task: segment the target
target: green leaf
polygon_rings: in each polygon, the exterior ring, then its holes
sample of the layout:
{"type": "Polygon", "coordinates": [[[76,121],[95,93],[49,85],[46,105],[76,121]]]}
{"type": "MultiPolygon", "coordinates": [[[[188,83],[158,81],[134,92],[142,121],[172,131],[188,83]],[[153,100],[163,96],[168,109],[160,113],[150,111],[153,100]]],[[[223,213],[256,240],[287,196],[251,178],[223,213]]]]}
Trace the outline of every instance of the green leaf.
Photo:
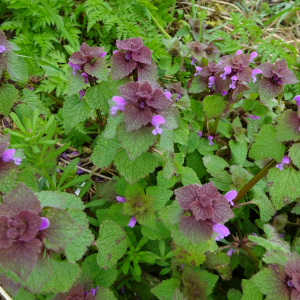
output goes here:
{"type": "Polygon", "coordinates": [[[70,73],[69,76],[65,92],[66,95],[71,96],[78,93],[81,89],[82,90],[85,84],[84,78],[81,74],[77,73],[74,74],[70,73]]]}
{"type": "Polygon", "coordinates": [[[25,97],[23,101],[23,102],[27,104],[32,112],[37,108],[39,109],[39,113],[42,114],[47,114],[50,112],[48,108],[44,106],[44,105],[40,99],[38,99],[37,94],[34,92],[28,89],[23,89],[23,96],[25,97]]]}
{"type": "Polygon", "coordinates": [[[263,158],[271,157],[275,159],[276,161],[280,161],[283,157],[285,150],[285,146],[275,140],[276,136],[276,131],[273,127],[272,125],[266,125],[261,129],[256,138],[254,143],[251,148],[249,154],[250,157],[256,160],[259,160],[263,158]]]}
{"type": "Polygon", "coordinates": [[[14,163],[15,162],[11,162],[12,166],[11,166],[7,169],[6,170],[5,165],[7,165],[7,163],[0,167],[0,191],[4,193],[8,193],[9,192],[15,187],[17,178],[18,170],[18,169],[14,163]]]}
{"type": "Polygon", "coordinates": [[[153,186],[149,186],[151,187],[147,187],[146,192],[147,195],[155,197],[155,200],[152,207],[153,207],[154,211],[158,211],[164,208],[166,204],[170,199],[173,193],[172,191],[163,187],[153,186]]]}
{"type": "Polygon", "coordinates": [[[44,243],[47,248],[52,250],[57,251],[62,248],[63,248],[82,232],[82,228],[74,222],[68,213],[60,209],[52,208],[46,211],[45,217],[50,221],[50,225],[47,229],[43,231],[44,235],[44,243]]]}
{"type": "Polygon", "coordinates": [[[293,141],[295,142],[300,140],[300,134],[299,130],[300,124],[300,120],[296,112],[291,110],[287,110],[282,113],[282,114],[278,116],[277,121],[278,119],[278,123],[276,127],[276,140],[281,142],[286,141],[293,141]]]}
{"type": "Polygon", "coordinates": [[[267,251],[263,256],[262,260],[268,264],[276,264],[284,266],[289,259],[290,258],[290,254],[279,250],[269,250],[271,251],[267,251]]]}
{"type": "Polygon", "coordinates": [[[106,127],[104,131],[103,132],[103,137],[106,139],[111,139],[115,137],[116,135],[116,129],[118,125],[122,122],[124,118],[123,114],[121,114],[114,118],[110,117],[108,117],[106,127]]]}
{"type": "Polygon", "coordinates": [[[160,137],[160,144],[159,144],[162,149],[165,150],[173,152],[174,150],[174,131],[170,129],[164,128],[162,133],[160,137]]]}
{"type": "Polygon", "coordinates": [[[24,290],[24,288],[21,288],[18,293],[13,299],[16,300],[34,300],[36,299],[35,295],[24,290]]]}
{"type": "Polygon", "coordinates": [[[110,268],[114,266],[117,262],[125,253],[127,249],[126,233],[124,231],[119,225],[114,222],[109,220],[105,220],[101,225],[99,231],[99,236],[96,242],[98,248],[97,261],[101,268],[110,268]]]}
{"type": "Polygon", "coordinates": [[[222,158],[216,155],[210,155],[203,157],[203,162],[209,173],[214,176],[214,174],[224,170],[224,169],[229,167],[229,164],[222,158]]]}
{"type": "Polygon", "coordinates": [[[125,150],[123,150],[116,153],[114,157],[114,161],[117,168],[120,173],[128,182],[133,183],[137,182],[139,179],[143,178],[154,171],[157,165],[157,158],[153,155],[148,152],[143,153],[142,155],[133,160],[129,160],[125,150]]]}
{"type": "Polygon", "coordinates": [[[193,183],[202,184],[197,176],[196,172],[191,168],[187,167],[178,166],[177,170],[181,177],[182,184],[184,185],[195,184],[193,183]]]}
{"type": "Polygon", "coordinates": [[[143,127],[137,130],[131,131],[127,131],[124,123],[122,123],[118,126],[117,131],[117,135],[120,142],[123,148],[125,149],[129,159],[133,160],[149,149],[149,147],[153,145],[156,139],[156,136],[152,134],[152,127],[143,127]]]}
{"type": "Polygon", "coordinates": [[[218,95],[212,95],[204,98],[203,103],[203,109],[205,113],[205,115],[208,120],[221,116],[226,107],[226,104],[227,102],[223,100],[223,97],[218,95]]]}
{"type": "Polygon", "coordinates": [[[89,229],[89,223],[85,213],[79,209],[73,208],[69,208],[68,212],[73,220],[80,226],[83,228],[83,231],[69,243],[66,246],[64,250],[68,261],[74,262],[82,258],[82,257],[85,253],[87,251],[87,247],[91,245],[91,244],[94,240],[94,236],[89,229]]]}
{"type": "Polygon", "coordinates": [[[199,76],[195,76],[192,80],[190,86],[188,90],[188,92],[193,94],[198,93],[200,93],[204,91],[206,87],[207,83],[203,80],[202,76],[198,75],[199,76]]]}
{"type": "Polygon", "coordinates": [[[273,205],[269,199],[266,195],[260,188],[256,187],[254,187],[255,194],[255,198],[251,201],[259,207],[260,211],[260,218],[262,222],[267,222],[274,216],[276,211],[273,205]]]}
{"type": "Polygon", "coordinates": [[[183,119],[180,119],[180,124],[179,128],[175,129],[174,132],[174,141],[175,143],[179,143],[183,145],[187,145],[189,132],[188,122],[183,119]]]}
{"type": "Polygon", "coordinates": [[[209,145],[209,142],[207,138],[203,138],[202,136],[199,141],[198,148],[197,148],[200,154],[204,156],[211,154],[213,154],[214,151],[218,150],[218,145],[213,139],[213,145],[209,145]]]}
{"type": "Polygon", "coordinates": [[[178,279],[172,278],[170,279],[161,281],[163,282],[151,289],[151,291],[158,299],[163,300],[172,300],[176,289],[180,287],[180,282],[178,279]]]}
{"type": "Polygon", "coordinates": [[[232,140],[230,140],[229,143],[231,151],[235,159],[239,165],[243,166],[244,163],[247,157],[248,148],[247,147],[247,143],[246,141],[240,142],[236,142],[232,140]]]}
{"type": "Polygon", "coordinates": [[[57,261],[52,258],[50,258],[50,262],[52,267],[52,276],[48,281],[42,288],[39,293],[49,293],[51,292],[56,293],[65,292],[69,291],[69,290],[80,273],[80,268],[77,264],[73,264],[65,261],[57,261]]]}
{"type": "Polygon", "coordinates": [[[195,152],[186,155],[186,166],[194,170],[198,178],[200,179],[206,175],[207,173],[206,169],[203,162],[203,157],[199,152],[198,150],[193,151],[195,152]]]}
{"type": "Polygon", "coordinates": [[[91,110],[89,106],[86,101],[82,100],[79,99],[78,95],[74,95],[65,99],[65,100],[62,112],[63,117],[64,121],[64,126],[66,133],[70,133],[71,129],[75,127],[75,125],[86,120],[91,110]]]}
{"type": "Polygon", "coordinates": [[[163,239],[164,240],[170,237],[170,230],[164,226],[164,224],[160,221],[156,221],[156,229],[152,229],[152,228],[141,225],[141,231],[144,237],[146,237],[150,239],[151,240],[159,240],[163,239]]]}
{"type": "Polygon", "coordinates": [[[4,84],[2,87],[0,84],[0,109],[1,113],[5,115],[5,116],[9,114],[10,110],[15,102],[18,100],[19,94],[17,89],[11,84],[4,84]]]}
{"type": "Polygon", "coordinates": [[[204,264],[207,268],[214,269],[215,269],[224,280],[230,280],[232,275],[232,272],[230,264],[230,259],[228,255],[227,257],[227,254],[220,251],[219,251],[215,254],[216,253],[211,253],[207,256],[204,264]]]}
{"type": "Polygon", "coordinates": [[[254,283],[252,277],[250,280],[242,279],[242,281],[243,295],[241,300],[261,300],[263,299],[263,295],[259,290],[254,283]]]}
{"type": "Polygon", "coordinates": [[[266,224],[263,227],[263,228],[266,234],[266,239],[265,239],[261,237],[249,235],[248,239],[255,242],[259,245],[262,246],[268,250],[268,251],[273,250],[279,250],[286,253],[290,253],[290,247],[288,243],[282,240],[282,239],[276,231],[275,228],[270,225],[266,224]]]}
{"type": "Polygon", "coordinates": [[[296,165],[299,169],[300,167],[300,143],[296,143],[298,144],[293,144],[291,148],[289,150],[289,156],[291,159],[294,165],[296,165]]]}
{"type": "Polygon", "coordinates": [[[174,300],[188,300],[188,299],[184,297],[184,296],[180,290],[179,288],[176,288],[174,295],[175,296],[171,299],[174,300]]]}
{"type": "Polygon", "coordinates": [[[242,293],[238,290],[232,288],[228,290],[227,295],[228,300],[241,300],[242,298],[242,293]]]}
{"type": "Polygon", "coordinates": [[[281,171],[276,168],[271,169],[268,174],[268,182],[273,184],[269,188],[272,202],[277,210],[281,209],[284,206],[294,201],[299,197],[300,193],[300,173],[290,166],[289,168],[285,169],[281,171]]]}
{"type": "Polygon", "coordinates": [[[169,179],[171,178],[174,173],[175,175],[176,170],[174,156],[174,152],[169,152],[165,151],[162,153],[163,163],[162,161],[163,169],[163,177],[167,179],[169,179]]]}
{"type": "Polygon", "coordinates": [[[171,178],[170,179],[166,179],[163,175],[163,171],[158,171],[157,174],[157,184],[159,187],[172,188],[176,183],[179,179],[175,176],[171,176],[171,178]]]}
{"type": "Polygon", "coordinates": [[[94,164],[95,165],[100,168],[107,167],[112,161],[116,151],[120,146],[120,144],[115,136],[113,139],[107,139],[105,138],[101,135],[97,140],[97,144],[94,149],[90,159],[94,164]]]}
{"type": "Polygon", "coordinates": [[[108,288],[104,288],[106,287],[101,286],[97,291],[95,298],[95,300],[117,300],[117,298],[115,298],[114,293],[108,288]]]}
{"type": "Polygon", "coordinates": [[[104,81],[106,81],[108,77],[107,63],[105,59],[99,57],[95,59],[92,64],[88,62],[89,63],[85,63],[84,67],[84,71],[88,74],[91,75],[99,80],[104,81]]]}
{"type": "Polygon", "coordinates": [[[23,84],[26,84],[29,76],[28,71],[27,65],[23,58],[18,56],[15,52],[11,51],[7,54],[6,59],[6,67],[8,74],[9,72],[10,78],[14,81],[19,82],[23,84]]]}

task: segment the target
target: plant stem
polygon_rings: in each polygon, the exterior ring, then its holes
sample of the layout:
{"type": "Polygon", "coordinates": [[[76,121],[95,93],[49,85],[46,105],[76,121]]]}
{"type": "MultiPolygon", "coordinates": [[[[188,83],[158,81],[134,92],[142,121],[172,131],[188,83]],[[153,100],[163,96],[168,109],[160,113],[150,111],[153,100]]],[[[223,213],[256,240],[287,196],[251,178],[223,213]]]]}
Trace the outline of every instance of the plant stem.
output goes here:
{"type": "Polygon", "coordinates": [[[56,101],[56,103],[62,107],[63,105],[63,101],[60,99],[56,97],[51,94],[44,92],[45,95],[49,97],[55,101],[56,101]]]}
{"type": "Polygon", "coordinates": [[[210,135],[214,136],[216,132],[220,118],[221,117],[217,117],[215,120],[214,125],[212,132],[212,134],[210,135]]]}
{"type": "Polygon", "coordinates": [[[43,169],[45,173],[44,174],[48,182],[49,183],[52,190],[56,190],[55,186],[47,171],[44,169],[43,169]]]}
{"type": "MultiPolygon", "coordinates": [[[[195,20],[196,15],[195,2],[195,0],[191,0],[192,8],[193,17],[195,20]]],[[[200,25],[201,27],[201,24],[200,25]]]]}
{"type": "Polygon", "coordinates": [[[157,26],[164,35],[169,39],[172,37],[163,29],[163,28],[158,22],[147,8],[146,9],[157,26]]]}
{"type": "Polygon", "coordinates": [[[259,261],[260,261],[253,251],[245,244],[241,244],[241,247],[246,253],[249,257],[255,264],[257,266],[259,265],[259,261]]]}
{"type": "Polygon", "coordinates": [[[132,74],[134,82],[137,82],[138,80],[138,76],[137,69],[134,69],[133,73],[132,74]]]}
{"type": "Polygon", "coordinates": [[[238,193],[236,198],[232,201],[235,203],[237,203],[252,187],[261,179],[268,173],[269,169],[273,168],[277,162],[273,159],[250,180],[238,193]]]}
{"type": "Polygon", "coordinates": [[[99,124],[101,130],[103,130],[103,120],[100,109],[95,109],[96,111],[97,117],[99,124]]]}

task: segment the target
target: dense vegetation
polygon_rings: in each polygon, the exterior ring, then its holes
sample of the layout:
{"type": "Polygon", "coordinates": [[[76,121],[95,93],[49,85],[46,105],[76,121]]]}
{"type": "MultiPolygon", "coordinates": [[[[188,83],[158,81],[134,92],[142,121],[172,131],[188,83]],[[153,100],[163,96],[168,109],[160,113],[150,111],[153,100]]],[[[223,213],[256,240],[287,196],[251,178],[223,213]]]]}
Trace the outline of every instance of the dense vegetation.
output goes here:
{"type": "Polygon", "coordinates": [[[116,299],[171,300],[227,299],[231,300],[300,299],[300,142],[300,0],[276,3],[205,1],[145,0],[92,0],[80,1],[58,0],[2,0],[0,4],[0,284],[0,294],[8,300],[112,300],[116,299]]]}

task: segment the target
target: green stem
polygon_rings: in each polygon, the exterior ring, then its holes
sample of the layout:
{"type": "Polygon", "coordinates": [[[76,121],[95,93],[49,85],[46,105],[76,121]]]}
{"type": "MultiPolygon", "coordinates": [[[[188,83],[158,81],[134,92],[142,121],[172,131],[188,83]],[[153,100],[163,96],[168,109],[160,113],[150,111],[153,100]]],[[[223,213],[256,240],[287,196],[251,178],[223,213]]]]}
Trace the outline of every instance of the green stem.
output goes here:
{"type": "MultiPolygon", "coordinates": [[[[193,17],[195,20],[196,15],[195,2],[195,0],[191,0],[192,8],[193,17]]],[[[201,27],[201,24],[200,25],[201,27]]]]}
{"type": "Polygon", "coordinates": [[[300,227],[297,231],[297,232],[291,244],[291,247],[295,245],[294,244],[296,240],[299,235],[300,231],[300,227]]]}
{"type": "Polygon", "coordinates": [[[101,130],[103,130],[103,123],[102,125],[103,121],[103,120],[100,109],[95,109],[96,111],[98,121],[100,125],[99,125],[101,130]]]}
{"type": "Polygon", "coordinates": [[[63,104],[63,100],[60,99],[56,97],[51,94],[44,92],[44,94],[52,99],[57,102],[57,104],[61,106],[62,108],[63,104]]]}
{"type": "Polygon", "coordinates": [[[172,37],[163,29],[163,28],[158,22],[147,8],[146,9],[157,26],[164,35],[169,39],[172,37]]]}
{"type": "Polygon", "coordinates": [[[52,190],[56,190],[55,186],[47,171],[44,169],[42,170],[44,170],[44,174],[46,178],[49,183],[52,190]]]}
{"type": "Polygon", "coordinates": [[[72,39],[68,32],[61,21],[59,17],[53,10],[48,3],[47,0],[42,0],[42,4],[43,4],[50,15],[52,19],[68,41],[72,48],[76,51],[80,50],[79,49],[79,48],[72,39]]]}
{"type": "Polygon", "coordinates": [[[245,244],[241,244],[241,248],[245,251],[249,258],[254,262],[256,266],[258,266],[260,261],[253,251],[246,245],[245,244]]]}
{"type": "Polygon", "coordinates": [[[273,168],[275,166],[276,162],[274,159],[271,161],[252,178],[238,193],[236,198],[232,201],[235,203],[237,203],[254,185],[268,173],[269,169],[273,168]]]}
{"type": "Polygon", "coordinates": [[[210,135],[214,136],[216,132],[220,118],[221,117],[217,117],[215,120],[214,125],[212,132],[212,134],[210,135]]]}

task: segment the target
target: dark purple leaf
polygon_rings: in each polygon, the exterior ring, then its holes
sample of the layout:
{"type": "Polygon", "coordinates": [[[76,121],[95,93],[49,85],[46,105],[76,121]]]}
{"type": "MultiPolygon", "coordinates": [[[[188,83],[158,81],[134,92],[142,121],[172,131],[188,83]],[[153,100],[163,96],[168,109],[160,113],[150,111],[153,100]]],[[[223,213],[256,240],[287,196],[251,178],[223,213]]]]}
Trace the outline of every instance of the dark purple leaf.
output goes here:
{"type": "Polygon", "coordinates": [[[273,72],[274,68],[272,63],[267,63],[269,62],[265,63],[264,63],[256,67],[257,68],[261,70],[262,71],[262,75],[265,77],[270,78],[273,76],[273,72]]]}
{"type": "Polygon", "coordinates": [[[180,205],[180,207],[186,210],[189,210],[192,203],[193,202],[197,200],[195,199],[199,196],[198,195],[200,188],[201,187],[197,184],[189,184],[191,185],[184,186],[175,190],[174,192],[179,205],[180,205]]]}
{"type": "Polygon", "coordinates": [[[158,89],[156,89],[153,94],[152,98],[146,100],[147,105],[157,109],[163,110],[170,106],[171,104],[170,100],[166,97],[162,91],[158,89]]]}
{"type": "Polygon", "coordinates": [[[127,100],[130,100],[136,102],[138,101],[139,97],[137,94],[137,93],[139,89],[140,84],[137,82],[132,82],[128,83],[119,87],[120,92],[121,92],[123,97],[127,100]]]}
{"type": "Polygon", "coordinates": [[[9,144],[10,139],[10,135],[8,134],[4,135],[1,135],[0,138],[0,155],[1,157],[7,148],[9,144]]]}
{"type": "Polygon", "coordinates": [[[12,239],[7,236],[7,230],[9,229],[8,224],[9,218],[5,216],[1,216],[0,219],[0,249],[4,249],[9,248],[12,244],[12,239]]]}
{"type": "Polygon", "coordinates": [[[150,64],[137,63],[138,77],[139,75],[140,80],[144,80],[157,79],[158,75],[158,71],[156,63],[153,61],[152,60],[150,64]]]}
{"type": "Polygon", "coordinates": [[[284,89],[284,85],[276,82],[273,82],[272,79],[270,79],[265,77],[261,79],[258,84],[258,91],[262,100],[270,100],[270,99],[275,97],[282,93],[284,89]]]}
{"type": "Polygon", "coordinates": [[[117,52],[112,55],[111,60],[111,75],[113,80],[121,79],[127,76],[137,67],[137,63],[132,59],[126,59],[126,55],[125,53],[117,52]]]}
{"type": "Polygon", "coordinates": [[[132,53],[132,57],[135,61],[146,64],[151,64],[151,52],[149,48],[145,46],[143,46],[137,50],[136,51],[132,53]]]}
{"type": "Polygon", "coordinates": [[[125,40],[118,40],[116,41],[116,45],[119,50],[130,51],[135,51],[143,47],[143,41],[141,37],[138,37],[134,38],[129,38],[125,40]]]}
{"type": "Polygon", "coordinates": [[[224,91],[228,91],[229,87],[230,83],[231,85],[231,80],[229,76],[226,76],[226,79],[224,80],[219,76],[224,72],[217,72],[214,76],[215,79],[216,93],[222,93],[224,91]]]}
{"type": "Polygon", "coordinates": [[[239,80],[243,82],[245,82],[250,83],[252,76],[252,72],[250,67],[245,67],[240,70],[242,71],[238,71],[236,75],[238,79],[239,80]]]}
{"type": "Polygon", "coordinates": [[[4,274],[1,274],[0,277],[0,284],[8,294],[12,297],[16,296],[22,284],[16,283],[11,279],[7,278],[4,274]]]}
{"type": "Polygon", "coordinates": [[[80,52],[74,52],[69,59],[69,62],[73,63],[71,64],[76,64],[81,65],[86,63],[87,62],[87,58],[83,56],[80,52]]]}
{"type": "Polygon", "coordinates": [[[25,227],[24,231],[21,235],[22,240],[26,242],[27,242],[35,238],[39,230],[42,220],[38,215],[28,210],[22,210],[18,215],[17,217],[18,221],[25,225],[25,227]]]}
{"type": "Polygon", "coordinates": [[[214,214],[214,210],[211,206],[205,207],[203,207],[200,201],[195,201],[191,204],[190,209],[191,209],[196,220],[206,220],[211,218],[214,214]]]}
{"type": "Polygon", "coordinates": [[[79,283],[73,286],[72,287],[68,293],[67,296],[72,298],[73,299],[77,300],[77,298],[80,299],[84,299],[84,291],[81,283],[79,283]]]}
{"type": "Polygon", "coordinates": [[[212,206],[214,210],[214,213],[211,219],[212,219],[213,222],[217,223],[221,223],[228,220],[229,219],[234,217],[234,214],[231,209],[229,202],[223,196],[219,194],[218,198],[214,198],[214,200],[212,206]]]}
{"type": "Polygon", "coordinates": [[[92,64],[90,63],[86,63],[84,66],[84,71],[88,74],[93,76],[101,80],[106,80],[108,76],[107,65],[105,59],[101,58],[96,58],[94,62],[92,64]]]}

